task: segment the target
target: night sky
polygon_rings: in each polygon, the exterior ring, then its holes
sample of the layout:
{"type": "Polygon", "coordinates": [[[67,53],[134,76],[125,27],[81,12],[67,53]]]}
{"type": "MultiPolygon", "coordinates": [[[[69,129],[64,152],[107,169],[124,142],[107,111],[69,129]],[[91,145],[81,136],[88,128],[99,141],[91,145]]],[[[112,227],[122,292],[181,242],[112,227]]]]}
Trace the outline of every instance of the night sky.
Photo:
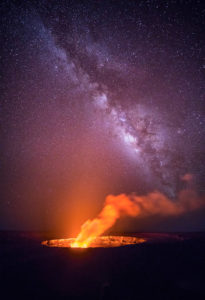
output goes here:
{"type": "MultiPolygon", "coordinates": [[[[1,126],[1,163],[0,167],[1,185],[0,214],[0,229],[33,230],[56,230],[74,235],[78,232],[81,224],[88,218],[95,216],[102,207],[105,196],[109,194],[130,193],[134,192],[142,195],[157,189],[175,202],[177,194],[187,184],[181,178],[186,174],[192,174],[193,178],[192,184],[199,195],[203,197],[205,190],[204,182],[205,116],[205,1],[156,1],[152,0],[136,1],[36,1],[1,1],[0,8],[1,21],[0,28],[0,69],[1,91],[0,96],[1,126]]],[[[189,231],[205,229],[205,209],[176,218],[150,218],[141,220],[121,221],[115,229],[122,228],[126,231],[170,231],[185,230],[189,231]]]]}

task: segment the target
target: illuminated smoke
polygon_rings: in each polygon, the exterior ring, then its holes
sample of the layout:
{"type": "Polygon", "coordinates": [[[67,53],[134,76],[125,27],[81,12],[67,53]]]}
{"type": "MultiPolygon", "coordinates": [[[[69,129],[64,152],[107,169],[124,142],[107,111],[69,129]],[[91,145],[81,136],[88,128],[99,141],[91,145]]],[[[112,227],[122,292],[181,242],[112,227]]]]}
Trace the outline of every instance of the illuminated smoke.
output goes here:
{"type": "MultiPolygon", "coordinates": [[[[204,200],[198,197],[194,190],[188,188],[183,190],[179,193],[178,198],[175,202],[163,194],[157,191],[148,194],[143,196],[139,196],[135,194],[128,195],[122,194],[116,196],[112,195],[108,195],[105,200],[104,206],[102,210],[97,217],[92,220],[88,220],[82,225],[81,230],[75,241],[72,245],[74,247],[87,247],[91,243],[93,239],[99,236],[114,225],[115,223],[120,217],[124,216],[137,217],[135,216],[145,217],[153,215],[164,216],[175,216],[191,211],[196,210],[201,207],[205,204],[204,200]]],[[[189,182],[191,179],[191,175],[186,174],[182,179],[189,182]]]]}

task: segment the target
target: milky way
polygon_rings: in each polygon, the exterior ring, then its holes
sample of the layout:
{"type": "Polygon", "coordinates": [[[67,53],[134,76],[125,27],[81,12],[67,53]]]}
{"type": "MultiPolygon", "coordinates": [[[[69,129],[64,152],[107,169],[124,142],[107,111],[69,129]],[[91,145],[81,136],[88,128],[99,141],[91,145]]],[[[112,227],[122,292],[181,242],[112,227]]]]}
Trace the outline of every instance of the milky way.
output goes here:
{"type": "MultiPolygon", "coordinates": [[[[205,7],[202,1],[163,1],[116,1],[88,1],[84,3],[76,1],[35,1],[19,5],[16,1],[3,1],[1,8],[2,21],[1,26],[1,77],[2,85],[1,100],[3,148],[2,181],[4,192],[2,207],[4,213],[3,226],[13,224],[11,220],[16,213],[9,213],[18,207],[22,207],[27,211],[37,204],[49,217],[57,209],[59,201],[65,208],[64,195],[74,188],[74,178],[81,177],[84,186],[98,186],[97,179],[104,183],[102,197],[109,193],[129,192],[138,191],[143,193],[157,189],[174,199],[182,184],[180,177],[187,173],[193,174],[198,192],[204,193],[204,144],[205,122],[204,105],[205,83],[204,79],[205,63],[204,31],[205,25],[205,7]]],[[[40,219],[39,208],[33,213],[40,219]]]]}

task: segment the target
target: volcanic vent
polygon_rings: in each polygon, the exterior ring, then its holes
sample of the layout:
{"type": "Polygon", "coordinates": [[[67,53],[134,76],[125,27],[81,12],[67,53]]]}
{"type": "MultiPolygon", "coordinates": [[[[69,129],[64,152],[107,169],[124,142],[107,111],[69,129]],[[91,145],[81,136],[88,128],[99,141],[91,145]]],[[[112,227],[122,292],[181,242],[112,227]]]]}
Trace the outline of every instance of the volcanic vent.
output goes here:
{"type": "Polygon", "coordinates": [[[80,245],[77,243],[75,238],[49,240],[42,242],[42,244],[47,246],[54,247],[75,248],[97,248],[104,247],[102,248],[117,247],[129,245],[133,245],[145,242],[146,240],[142,238],[123,236],[103,236],[99,237],[93,238],[91,242],[87,245],[86,243],[84,244],[80,244],[80,245]]]}
{"type": "Polygon", "coordinates": [[[174,202],[165,195],[157,191],[151,193],[143,196],[139,196],[134,194],[129,195],[121,194],[116,196],[110,195],[106,197],[104,205],[101,211],[96,218],[87,220],[82,226],[80,232],[76,238],[52,240],[43,242],[43,244],[48,246],[77,248],[100,247],[114,247],[141,243],[146,240],[137,237],[115,236],[102,236],[105,232],[113,226],[120,217],[127,216],[134,217],[139,216],[144,217],[153,215],[166,216],[178,216],[187,212],[197,209],[205,205],[203,199],[199,198],[193,190],[188,188],[181,191],[176,202],[174,202]]]}

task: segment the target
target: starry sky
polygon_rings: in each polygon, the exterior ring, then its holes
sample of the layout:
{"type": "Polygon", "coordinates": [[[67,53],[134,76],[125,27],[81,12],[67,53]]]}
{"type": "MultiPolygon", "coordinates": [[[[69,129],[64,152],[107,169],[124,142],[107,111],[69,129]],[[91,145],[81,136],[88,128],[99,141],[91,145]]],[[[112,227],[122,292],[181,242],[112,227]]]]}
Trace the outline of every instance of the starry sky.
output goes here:
{"type": "MultiPolygon", "coordinates": [[[[70,234],[76,234],[79,230],[80,226],[86,219],[95,215],[101,208],[106,194],[133,193],[144,194],[156,189],[175,201],[177,193],[183,188],[185,183],[181,178],[186,174],[193,174],[194,185],[199,195],[204,195],[205,103],[205,1],[174,0],[166,1],[148,0],[140,1],[47,1],[15,1],[3,0],[0,5],[1,22],[0,27],[0,69],[1,91],[0,96],[1,138],[1,159],[0,172],[1,180],[0,229],[58,230],[70,234]]],[[[124,224],[126,230],[164,231],[169,230],[205,230],[205,210],[178,218],[165,220],[153,218],[124,224]]]]}

